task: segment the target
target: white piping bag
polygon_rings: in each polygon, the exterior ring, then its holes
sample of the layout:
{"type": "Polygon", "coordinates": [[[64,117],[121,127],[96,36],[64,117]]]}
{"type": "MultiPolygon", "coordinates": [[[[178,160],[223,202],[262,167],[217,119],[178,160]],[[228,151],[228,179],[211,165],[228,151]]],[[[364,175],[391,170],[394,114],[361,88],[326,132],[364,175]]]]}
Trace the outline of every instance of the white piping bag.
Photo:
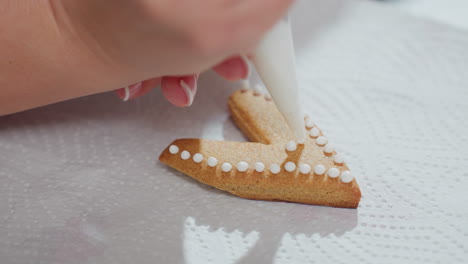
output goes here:
{"type": "Polygon", "coordinates": [[[275,103],[277,108],[283,116],[294,134],[298,143],[303,144],[306,138],[306,134],[304,120],[304,115],[299,100],[298,88],[295,65],[295,56],[290,23],[287,18],[278,22],[264,37],[259,44],[254,53],[253,62],[258,73],[275,103]]]}

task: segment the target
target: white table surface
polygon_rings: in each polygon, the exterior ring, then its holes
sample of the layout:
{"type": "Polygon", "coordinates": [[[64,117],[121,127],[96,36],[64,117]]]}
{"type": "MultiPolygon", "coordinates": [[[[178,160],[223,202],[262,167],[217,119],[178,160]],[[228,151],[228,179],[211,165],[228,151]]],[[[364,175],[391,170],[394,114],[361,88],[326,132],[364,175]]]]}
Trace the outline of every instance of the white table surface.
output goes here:
{"type": "Polygon", "coordinates": [[[380,3],[331,0],[311,1],[303,0],[294,9],[294,32],[296,37],[298,72],[304,106],[342,153],[359,181],[363,195],[359,209],[343,209],[287,203],[244,200],[201,184],[156,161],[160,151],[175,138],[192,137],[232,140],[245,140],[228,116],[226,98],[239,85],[226,82],[210,73],[202,76],[197,97],[192,108],[176,109],[165,102],[158,90],[134,102],[122,103],[112,94],[96,95],[0,118],[0,263],[329,263],[468,263],[468,171],[465,167],[468,161],[468,33],[462,29],[410,16],[380,3]]]}

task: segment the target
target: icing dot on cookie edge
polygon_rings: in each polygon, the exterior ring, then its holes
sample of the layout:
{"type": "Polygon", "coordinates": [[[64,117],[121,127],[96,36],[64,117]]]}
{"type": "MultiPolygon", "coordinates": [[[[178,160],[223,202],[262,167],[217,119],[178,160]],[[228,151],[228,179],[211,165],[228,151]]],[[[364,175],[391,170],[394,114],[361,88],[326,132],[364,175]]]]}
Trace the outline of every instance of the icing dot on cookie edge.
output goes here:
{"type": "Polygon", "coordinates": [[[323,136],[321,136],[316,139],[316,143],[321,146],[326,145],[328,142],[327,138],[323,136]]]}
{"type": "Polygon", "coordinates": [[[231,171],[232,167],[233,166],[229,163],[223,163],[221,167],[221,168],[223,172],[227,172],[231,171]]]}
{"type": "Polygon", "coordinates": [[[307,128],[311,128],[314,127],[315,124],[313,120],[311,120],[308,116],[305,120],[305,125],[307,128]]]}
{"type": "Polygon", "coordinates": [[[174,145],[171,145],[169,148],[169,152],[172,154],[176,154],[180,151],[179,150],[178,146],[174,145]]]}
{"type": "Polygon", "coordinates": [[[340,170],[336,168],[330,168],[327,173],[329,177],[334,178],[338,177],[340,174],[340,170]]]}
{"type": "Polygon", "coordinates": [[[323,175],[325,173],[326,169],[323,165],[319,164],[320,165],[316,165],[314,168],[314,170],[315,174],[319,175],[323,175]]]}
{"type": "Polygon", "coordinates": [[[238,171],[243,172],[247,171],[249,167],[249,164],[246,162],[242,161],[238,163],[237,166],[236,165],[238,171]]]}
{"type": "Polygon", "coordinates": [[[354,177],[351,172],[352,171],[344,171],[343,173],[342,171],[340,178],[342,182],[347,183],[351,182],[354,178],[354,177]]]}
{"type": "Polygon", "coordinates": [[[208,165],[208,166],[213,167],[214,167],[218,164],[218,160],[214,157],[209,157],[207,161],[208,165]]]}
{"type": "Polygon", "coordinates": [[[333,161],[338,164],[340,164],[344,163],[344,159],[342,155],[341,154],[337,154],[333,157],[333,161]]]}
{"type": "Polygon", "coordinates": [[[263,172],[265,168],[265,166],[262,162],[259,162],[255,163],[255,171],[259,172],[263,172]]]}
{"type": "Polygon", "coordinates": [[[191,155],[190,152],[189,152],[185,150],[183,152],[182,150],[180,157],[184,160],[185,160],[189,159],[191,155]]]}
{"type": "Polygon", "coordinates": [[[296,169],[296,165],[292,162],[287,162],[284,167],[286,171],[291,172],[292,172],[296,169]]]}
{"type": "Polygon", "coordinates": [[[287,151],[291,151],[290,152],[298,150],[297,149],[297,145],[294,141],[290,140],[292,141],[288,141],[285,147],[287,151]]]}
{"type": "Polygon", "coordinates": [[[325,145],[323,151],[325,152],[323,153],[329,154],[333,152],[334,150],[334,146],[331,144],[329,143],[325,145]]]}
{"type": "Polygon", "coordinates": [[[201,163],[203,160],[203,155],[199,153],[197,153],[193,155],[193,158],[192,158],[195,163],[201,163]]]}
{"type": "Polygon", "coordinates": [[[310,134],[311,137],[315,138],[319,136],[320,135],[320,131],[315,127],[311,129],[309,134],[310,134]]]}
{"type": "Polygon", "coordinates": [[[270,169],[271,173],[276,174],[280,172],[281,168],[278,164],[272,164],[270,167],[270,169]]]}
{"type": "Polygon", "coordinates": [[[301,164],[299,168],[299,171],[303,174],[308,174],[311,170],[311,169],[310,165],[306,164],[301,164]]]}

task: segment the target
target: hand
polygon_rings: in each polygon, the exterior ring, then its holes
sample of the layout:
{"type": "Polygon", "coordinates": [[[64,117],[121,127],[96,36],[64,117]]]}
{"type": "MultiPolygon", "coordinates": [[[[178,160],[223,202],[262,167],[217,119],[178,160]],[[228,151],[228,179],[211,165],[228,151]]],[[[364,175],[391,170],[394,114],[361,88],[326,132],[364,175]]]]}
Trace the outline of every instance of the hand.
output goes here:
{"type": "Polygon", "coordinates": [[[214,66],[215,71],[229,79],[243,78],[246,74],[245,62],[239,58],[238,54],[248,54],[267,30],[282,16],[293,0],[93,0],[3,0],[0,21],[0,71],[0,116],[52,103],[82,96],[109,91],[132,85],[128,97],[132,98],[161,83],[164,94],[174,104],[180,106],[190,105],[187,95],[196,93],[196,81],[198,74],[214,66]]]}
{"type": "MultiPolygon", "coordinates": [[[[163,94],[167,100],[174,105],[179,107],[190,106],[193,102],[194,97],[197,90],[197,84],[198,74],[195,75],[175,77],[171,76],[155,78],[141,82],[116,90],[117,95],[124,101],[131,100],[141,96],[145,94],[160,84],[163,92],[163,94]]],[[[226,60],[212,69],[225,79],[233,81],[247,78],[250,72],[249,65],[245,56],[237,56],[226,60]]]]}
{"type": "Polygon", "coordinates": [[[122,68],[122,81],[138,79],[146,81],[136,83],[118,90],[117,94],[124,100],[132,99],[142,95],[160,84],[166,98],[176,106],[186,106],[191,104],[195,93],[198,74],[218,63],[213,69],[227,79],[232,80],[246,78],[249,71],[246,61],[235,54],[245,54],[253,48],[260,38],[283,14],[292,1],[278,0],[141,0],[134,1],[124,0],[80,0],[62,0],[60,9],[77,28],[82,28],[88,43],[97,43],[96,52],[100,58],[105,58],[112,64],[122,68]]]}

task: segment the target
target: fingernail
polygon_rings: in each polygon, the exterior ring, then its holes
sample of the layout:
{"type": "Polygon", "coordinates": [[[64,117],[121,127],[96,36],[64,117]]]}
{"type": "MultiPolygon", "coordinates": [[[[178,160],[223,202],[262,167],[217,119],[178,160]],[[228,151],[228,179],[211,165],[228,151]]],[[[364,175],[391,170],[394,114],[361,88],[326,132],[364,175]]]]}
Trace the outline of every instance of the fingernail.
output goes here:
{"type": "Polygon", "coordinates": [[[223,77],[228,80],[235,81],[244,79],[248,79],[250,74],[250,66],[247,57],[243,56],[236,56],[236,57],[229,59],[218,65],[213,68],[215,71],[223,77]]]}
{"type": "Polygon", "coordinates": [[[116,90],[116,92],[120,99],[124,101],[124,102],[134,98],[142,87],[142,82],[139,82],[123,88],[116,90]]]}
{"type": "MultiPolygon", "coordinates": [[[[182,79],[179,82],[179,83],[183,90],[187,98],[187,101],[186,106],[191,106],[193,102],[194,98],[194,94],[187,83],[182,79]]],[[[196,85],[196,79],[194,75],[194,85],[196,85]]]]}

